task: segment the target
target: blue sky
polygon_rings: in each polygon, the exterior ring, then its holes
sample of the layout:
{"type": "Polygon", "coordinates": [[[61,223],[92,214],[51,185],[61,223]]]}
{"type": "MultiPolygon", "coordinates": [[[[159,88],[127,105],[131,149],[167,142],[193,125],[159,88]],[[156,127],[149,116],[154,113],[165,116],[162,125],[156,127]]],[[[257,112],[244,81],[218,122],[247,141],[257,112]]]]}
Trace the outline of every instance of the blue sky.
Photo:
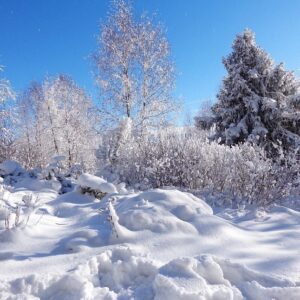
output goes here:
{"type": "MultiPolygon", "coordinates": [[[[208,99],[214,99],[220,85],[225,72],[221,62],[223,56],[227,55],[230,51],[231,44],[236,34],[248,27],[256,32],[257,42],[278,62],[284,61],[288,69],[295,70],[297,75],[300,75],[300,1],[296,0],[155,0],[134,0],[134,5],[137,15],[145,10],[151,13],[156,12],[158,20],[162,22],[166,27],[178,73],[176,95],[182,97],[185,103],[185,114],[194,115],[202,101],[208,99]]],[[[54,75],[61,72],[71,75],[76,81],[93,95],[97,95],[93,79],[91,64],[89,56],[96,48],[96,36],[98,32],[100,20],[105,18],[109,5],[109,0],[0,0],[0,64],[5,66],[5,76],[9,79],[16,90],[20,91],[28,85],[31,80],[42,80],[45,75],[54,75]]]]}

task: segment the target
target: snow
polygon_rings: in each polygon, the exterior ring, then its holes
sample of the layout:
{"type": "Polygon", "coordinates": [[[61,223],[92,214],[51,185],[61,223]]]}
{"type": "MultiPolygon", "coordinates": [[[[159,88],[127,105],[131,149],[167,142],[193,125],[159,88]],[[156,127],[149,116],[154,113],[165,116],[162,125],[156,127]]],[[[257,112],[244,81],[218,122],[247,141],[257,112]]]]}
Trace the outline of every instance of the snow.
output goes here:
{"type": "MultiPolygon", "coordinates": [[[[300,299],[300,259],[298,253],[300,233],[300,212],[281,206],[273,206],[265,210],[254,207],[247,207],[243,209],[221,209],[214,211],[207,203],[191,194],[172,189],[156,189],[140,192],[115,193],[108,193],[101,201],[89,195],[83,195],[76,190],[59,196],[56,189],[44,188],[44,181],[33,179],[30,185],[28,177],[26,183],[7,192],[0,208],[0,299],[162,299],[166,300],[183,299],[300,299]],[[12,208],[20,205],[20,225],[7,230],[3,227],[8,202],[12,208]],[[28,222],[23,222],[27,217],[28,209],[31,215],[28,222]]],[[[104,179],[84,173],[77,181],[81,185],[96,188],[107,183],[104,179]]]]}
{"type": "Polygon", "coordinates": [[[117,193],[117,189],[116,188],[113,184],[108,182],[102,178],[85,173],[81,175],[80,175],[78,179],[78,184],[82,187],[86,187],[90,188],[94,190],[98,190],[104,193],[117,193]]]}
{"type": "Polygon", "coordinates": [[[53,162],[58,163],[62,162],[66,160],[66,157],[62,155],[56,155],[58,156],[54,156],[52,159],[53,162]]]}
{"type": "Polygon", "coordinates": [[[53,191],[53,190],[57,192],[61,189],[61,185],[59,181],[57,179],[47,180],[41,180],[25,177],[19,181],[14,185],[15,189],[20,190],[26,190],[38,192],[41,191],[53,191]]]}
{"type": "Polygon", "coordinates": [[[22,168],[20,164],[15,161],[10,160],[6,160],[1,163],[0,164],[0,175],[11,175],[17,172],[23,171],[22,170],[22,168]]]}

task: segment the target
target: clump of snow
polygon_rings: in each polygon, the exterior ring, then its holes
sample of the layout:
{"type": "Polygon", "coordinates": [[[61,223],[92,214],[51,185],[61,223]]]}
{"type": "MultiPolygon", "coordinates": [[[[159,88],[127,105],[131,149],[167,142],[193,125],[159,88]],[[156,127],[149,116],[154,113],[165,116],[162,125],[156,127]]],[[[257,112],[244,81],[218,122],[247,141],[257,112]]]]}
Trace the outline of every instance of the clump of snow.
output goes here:
{"type": "Polygon", "coordinates": [[[123,182],[120,183],[116,185],[116,190],[117,188],[118,193],[122,194],[126,194],[128,191],[126,188],[126,184],[123,182]]]}
{"type": "Polygon", "coordinates": [[[89,188],[96,191],[99,191],[106,194],[106,193],[110,194],[111,193],[117,193],[117,189],[114,184],[108,182],[102,178],[90,174],[84,173],[80,175],[78,179],[78,184],[83,188],[89,188]]]}

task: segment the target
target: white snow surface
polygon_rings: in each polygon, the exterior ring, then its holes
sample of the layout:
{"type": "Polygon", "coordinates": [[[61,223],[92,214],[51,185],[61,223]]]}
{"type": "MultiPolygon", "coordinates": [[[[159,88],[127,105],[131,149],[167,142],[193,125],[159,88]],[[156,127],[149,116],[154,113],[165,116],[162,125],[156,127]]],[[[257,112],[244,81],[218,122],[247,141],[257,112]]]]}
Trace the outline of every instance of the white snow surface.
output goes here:
{"type": "Polygon", "coordinates": [[[0,175],[10,175],[16,173],[14,172],[18,172],[22,171],[22,168],[20,164],[15,161],[11,160],[6,160],[1,163],[0,164],[0,175]]]}
{"type": "MultiPolygon", "coordinates": [[[[60,196],[55,189],[26,189],[23,184],[22,188],[18,187],[4,195],[4,201],[14,207],[21,204],[23,196],[31,193],[39,199],[39,207],[26,223],[22,221],[20,226],[8,230],[3,226],[6,213],[4,206],[0,206],[0,300],[29,299],[61,300],[74,299],[164,299],[182,299],[186,300],[201,299],[267,299],[300,299],[300,261],[299,252],[300,230],[300,213],[282,206],[274,206],[265,211],[255,208],[240,210],[224,209],[215,214],[209,205],[202,200],[190,194],[173,189],[159,189],[133,193],[108,195],[101,201],[75,191],[60,196]]],[[[20,220],[26,216],[22,214],[25,209],[21,211],[20,220]]],[[[91,177],[84,176],[84,183],[91,177]]]]}

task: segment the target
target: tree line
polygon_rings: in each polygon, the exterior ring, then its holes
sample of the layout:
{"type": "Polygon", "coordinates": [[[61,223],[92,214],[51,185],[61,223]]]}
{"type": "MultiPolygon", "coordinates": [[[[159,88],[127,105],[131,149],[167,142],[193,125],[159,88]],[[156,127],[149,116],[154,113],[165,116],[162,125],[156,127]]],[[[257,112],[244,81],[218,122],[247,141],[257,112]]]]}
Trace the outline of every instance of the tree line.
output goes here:
{"type": "MultiPolygon", "coordinates": [[[[155,133],[176,127],[175,113],[180,110],[180,103],[173,95],[176,76],[175,66],[171,54],[169,42],[163,25],[147,14],[135,17],[132,5],[124,0],[114,0],[106,19],[101,25],[98,37],[98,46],[92,57],[96,84],[99,89],[99,98],[96,102],[70,77],[64,74],[47,78],[42,82],[32,82],[27,89],[18,95],[14,93],[8,81],[2,78],[0,82],[0,160],[11,158],[20,161],[26,168],[45,167],[53,155],[65,155],[67,168],[80,163],[85,170],[94,170],[99,168],[99,163],[109,167],[110,171],[124,163],[124,153],[134,147],[145,150],[145,144],[149,145],[156,143],[155,133]],[[16,99],[13,104],[10,99],[16,99]]],[[[227,73],[213,105],[201,111],[195,119],[195,128],[208,130],[206,143],[224,144],[231,147],[245,143],[262,149],[268,158],[277,159],[292,154],[299,159],[300,135],[300,104],[299,81],[292,72],[285,70],[283,64],[276,65],[267,53],[256,44],[254,33],[247,28],[243,33],[239,34],[233,42],[232,51],[223,61],[227,73]]],[[[165,147],[168,147],[168,139],[164,139],[165,147]]]]}

